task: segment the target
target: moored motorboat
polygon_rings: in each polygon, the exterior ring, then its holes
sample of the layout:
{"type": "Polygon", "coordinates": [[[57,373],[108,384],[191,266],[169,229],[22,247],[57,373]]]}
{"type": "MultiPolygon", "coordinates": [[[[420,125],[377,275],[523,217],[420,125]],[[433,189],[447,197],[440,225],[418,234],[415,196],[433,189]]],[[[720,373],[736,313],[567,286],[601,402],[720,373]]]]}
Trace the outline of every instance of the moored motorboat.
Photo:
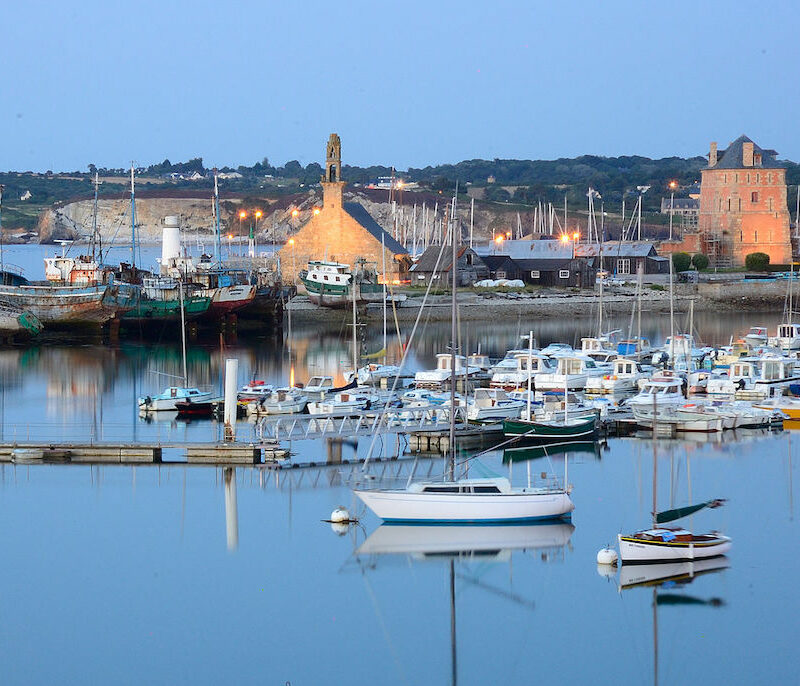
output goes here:
{"type": "Polygon", "coordinates": [[[144,412],[173,411],[177,410],[177,403],[182,401],[199,402],[206,402],[212,398],[212,392],[209,390],[203,390],[193,387],[189,387],[169,386],[160,394],[152,396],[140,397],[138,401],[139,410],[144,412]]]}

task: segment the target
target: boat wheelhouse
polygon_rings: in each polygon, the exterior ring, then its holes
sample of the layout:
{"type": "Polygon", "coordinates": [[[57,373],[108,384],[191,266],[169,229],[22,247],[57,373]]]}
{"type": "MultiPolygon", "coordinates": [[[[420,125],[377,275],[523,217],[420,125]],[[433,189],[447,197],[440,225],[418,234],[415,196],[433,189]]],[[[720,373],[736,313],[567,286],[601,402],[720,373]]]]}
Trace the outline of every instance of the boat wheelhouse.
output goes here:
{"type": "Polygon", "coordinates": [[[416,388],[440,388],[449,384],[452,376],[451,360],[455,359],[455,373],[457,380],[476,375],[482,371],[479,367],[467,366],[466,359],[463,355],[456,355],[454,356],[449,353],[440,353],[436,355],[437,361],[436,369],[425,371],[416,372],[414,379],[416,388]]]}
{"type": "Polygon", "coordinates": [[[785,323],[778,326],[776,343],[783,351],[789,351],[800,350],[800,324],[785,323]]]}
{"type": "Polygon", "coordinates": [[[656,407],[668,405],[678,405],[686,402],[685,396],[683,392],[684,380],[680,377],[660,374],[642,382],[640,393],[625,401],[626,405],[634,406],[638,405],[651,406],[655,403],[656,407]]]}
{"type": "Polygon", "coordinates": [[[566,387],[570,390],[583,390],[586,385],[588,378],[595,376],[601,376],[606,370],[597,366],[594,360],[585,355],[573,353],[561,355],[555,358],[556,362],[556,370],[542,373],[536,376],[536,388],[544,390],[562,390],[566,387]]]}
{"type": "Polygon", "coordinates": [[[467,401],[467,420],[473,422],[486,422],[499,421],[503,419],[519,417],[526,405],[525,401],[510,398],[504,390],[496,388],[479,388],[474,391],[473,397],[467,401]]]}
{"type": "MultiPolygon", "coordinates": [[[[514,366],[513,370],[507,368],[502,370],[495,371],[491,378],[490,387],[507,390],[519,389],[526,386],[529,374],[535,382],[535,378],[538,374],[555,371],[555,365],[552,359],[537,352],[531,353],[527,351],[515,351],[514,366]]],[[[498,369],[497,365],[494,369],[498,369]]]]}
{"type": "Polygon", "coordinates": [[[641,366],[633,359],[617,357],[614,361],[610,373],[589,378],[585,389],[587,394],[611,394],[631,391],[637,388],[638,381],[647,377],[641,366]]]}
{"type": "Polygon", "coordinates": [[[792,383],[800,380],[795,368],[797,359],[779,355],[767,354],[760,357],[742,357],[730,365],[727,378],[710,378],[706,387],[706,394],[734,398],[741,400],[760,400],[768,397],[792,383]]]}

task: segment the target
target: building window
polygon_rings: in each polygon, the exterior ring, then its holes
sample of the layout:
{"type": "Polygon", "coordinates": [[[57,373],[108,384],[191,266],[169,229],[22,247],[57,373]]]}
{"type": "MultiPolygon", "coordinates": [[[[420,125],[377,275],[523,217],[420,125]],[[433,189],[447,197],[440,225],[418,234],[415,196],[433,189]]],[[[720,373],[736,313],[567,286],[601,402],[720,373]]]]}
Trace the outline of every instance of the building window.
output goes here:
{"type": "Polygon", "coordinates": [[[759,166],[762,164],[762,157],[760,153],[754,153],[754,165],[759,166]]]}
{"type": "Polygon", "coordinates": [[[727,209],[730,213],[731,209],[731,200],[732,199],[728,198],[727,203],[727,209]]]}
{"type": "Polygon", "coordinates": [[[560,270],[559,273],[559,278],[564,279],[568,279],[570,276],[570,271],[568,270],[560,270]]]}
{"type": "Polygon", "coordinates": [[[768,209],[770,212],[773,211],[773,199],[774,198],[770,197],[768,199],[768,209]]]}
{"type": "Polygon", "coordinates": [[[756,183],[760,183],[760,173],[756,173],[756,183]]]}
{"type": "Polygon", "coordinates": [[[741,198],[738,198],[738,211],[741,212],[742,208],[742,203],[741,198]]]}
{"type": "Polygon", "coordinates": [[[503,270],[498,270],[495,275],[497,280],[498,279],[506,279],[507,275],[505,271],[503,270]]]}
{"type": "Polygon", "coordinates": [[[743,231],[740,230],[740,242],[743,242],[743,231]]]}
{"type": "Polygon", "coordinates": [[[756,229],[754,232],[754,242],[757,243],[758,241],[758,233],[756,229]]]}
{"type": "Polygon", "coordinates": [[[540,271],[538,270],[533,270],[530,272],[530,276],[532,280],[536,280],[540,279],[540,271]]]}
{"type": "Polygon", "coordinates": [[[746,180],[748,184],[751,182],[750,175],[749,171],[746,175],[746,180]]]}
{"type": "Polygon", "coordinates": [[[466,256],[466,263],[469,267],[473,265],[473,256],[471,253],[467,253],[466,256]]]}
{"type": "Polygon", "coordinates": [[[723,183],[726,184],[727,184],[727,174],[724,174],[723,177],[723,183]]]}
{"type": "Polygon", "coordinates": [[[735,176],[735,183],[737,183],[738,185],[739,180],[738,173],[735,173],[734,178],[735,176]]]}
{"type": "Polygon", "coordinates": [[[751,203],[758,203],[759,199],[759,195],[758,192],[752,192],[751,195],[751,203]]]}
{"type": "Polygon", "coordinates": [[[628,275],[632,272],[630,271],[631,265],[631,260],[628,258],[617,259],[617,273],[620,274],[628,275]]]}

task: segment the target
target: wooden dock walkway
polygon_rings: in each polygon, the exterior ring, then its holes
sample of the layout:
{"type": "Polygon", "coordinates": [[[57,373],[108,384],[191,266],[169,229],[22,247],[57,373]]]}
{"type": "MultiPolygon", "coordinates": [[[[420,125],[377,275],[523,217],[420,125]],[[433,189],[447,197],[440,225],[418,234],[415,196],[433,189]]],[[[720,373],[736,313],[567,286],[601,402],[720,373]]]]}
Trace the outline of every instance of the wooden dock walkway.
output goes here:
{"type": "Polygon", "coordinates": [[[116,464],[143,464],[182,463],[216,465],[259,464],[263,462],[274,462],[288,457],[289,452],[273,441],[258,444],[238,443],[95,443],[64,443],[56,442],[40,443],[27,441],[0,444],[0,462],[29,463],[116,464]],[[183,453],[183,459],[164,460],[164,450],[177,450],[183,453]]]}

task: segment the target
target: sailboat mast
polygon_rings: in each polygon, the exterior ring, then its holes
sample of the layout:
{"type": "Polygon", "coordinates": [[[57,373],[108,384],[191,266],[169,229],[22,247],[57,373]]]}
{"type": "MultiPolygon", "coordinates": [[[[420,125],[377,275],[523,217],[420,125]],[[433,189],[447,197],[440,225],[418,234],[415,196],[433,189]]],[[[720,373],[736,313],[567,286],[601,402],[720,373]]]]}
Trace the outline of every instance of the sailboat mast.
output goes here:
{"type": "Polygon", "coordinates": [[[184,388],[188,388],[187,360],[186,357],[186,341],[185,318],[185,314],[183,288],[183,284],[182,280],[179,280],[179,293],[180,303],[181,325],[182,357],[183,378],[184,384],[184,388]]]}
{"type": "Polygon", "coordinates": [[[0,272],[4,271],[3,252],[4,252],[3,247],[2,222],[2,199],[3,195],[4,185],[0,184],[0,272]]]}
{"type": "Polygon", "coordinates": [[[131,226],[132,232],[131,255],[131,262],[132,272],[135,277],[136,270],[136,260],[135,256],[136,240],[136,230],[135,207],[135,184],[134,167],[132,161],[131,166],[131,226]]]}
{"type": "Polygon", "coordinates": [[[93,214],[92,227],[91,250],[92,259],[95,260],[96,254],[97,222],[98,201],[99,179],[99,175],[97,171],[95,172],[94,187],[94,195],[93,214]]]}
{"type": "Polygon", "coordinates": [[[214,172],[214,199],[215,221],[215,244],[214,248],[215,252],[215,263],[220,266],[221,262],[221,236],[220,215],[219,202],[218,179],[217,169],[215,167],[214,172]]]}
{"type": "MultiPolygon", "coordinates": [[[[382,249],[382,260],[383,282],[383,339],[384,365],[387,361],[387,279],[386,270],[385,247],[385,241],[383,233],[381,237],[382,249]]],[[[414,241],[416,241],[416,237],[415,235],[414,241]]]]}
{"type": "Polygon", "coordinates": [[[653,393],[653,421],[652,419],[653,432],[652,438],[653,444],[653,470],[652,493],[652,526],[656,529],[657,521],[657,449],[656,445],[657,441],[657,394],[653,393]]]}
{"type": "Polygon", "coordinates": [[[674,369],[674,340],[675,336],[674,323],[674,309],[673,286],[673,262],[670,257],[669,264],[669,286],[670,308],[670,367],[674,369]]]}
{"type": "MultiPolygon", "coordinates": [[[[457,248],[455,234],[455,223],[449,224],[452,251],[451,256],[452,287],[451,308],[451,404],[450,418],[449,449],[450,460],[448,468],[450,480],[455,479],[455,423],[456,401],[456,373],[457,319],[457,281],[458,277],[457,248]]],[[[444,216],[447,220],[447,211],[444,216]]]]}
{"type": "Polygon", "coordinates": [[[352,348],[353,362],[353,372],[357,377],[358,367],[357,338],[356,326],[357,326],[356,290],[355,279],[355,270],[351,275],[350,285],[352,294],[352,325],[353,331],[352,338],[353,350],[352,348]]]}

